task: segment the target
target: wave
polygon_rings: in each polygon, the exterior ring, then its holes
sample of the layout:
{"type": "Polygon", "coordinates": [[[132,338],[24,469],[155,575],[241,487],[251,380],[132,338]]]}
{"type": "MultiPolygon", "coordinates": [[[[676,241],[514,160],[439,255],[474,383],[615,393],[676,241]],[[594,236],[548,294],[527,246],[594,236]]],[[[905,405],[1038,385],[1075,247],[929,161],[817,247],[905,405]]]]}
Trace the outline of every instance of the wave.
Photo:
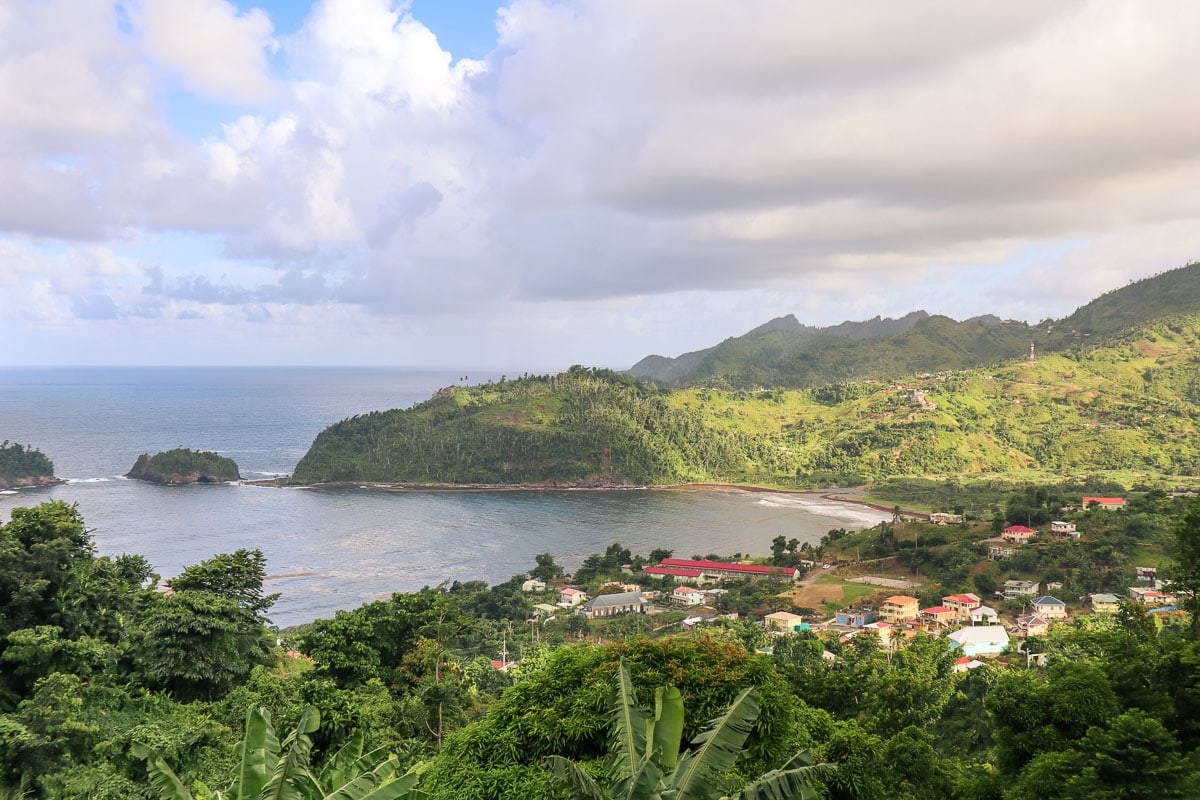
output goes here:
{"type": "Polygon", "coordinates": [[[0,495],[14,495],[18,494],[18,491],[10,489],[6,490],[0,490],[0,495]]]}
{"type": "Polygon", "coordinates": [[[828,500],[818,497],[794,495],[775,495],[756,499],[756,504],[774,508],[785,508],[804,511],[811,514],[823,516],[847,522],[872,525],[890,519],[890,514],[860,505],[828,500]]]}
{"type": "Polygon", "coordinates": [[[64,478],[65,482],[69,484],[84,483],[95,483],[108,482],[122,476],[115,476],[113,477],[74,478],[64,478]]]}

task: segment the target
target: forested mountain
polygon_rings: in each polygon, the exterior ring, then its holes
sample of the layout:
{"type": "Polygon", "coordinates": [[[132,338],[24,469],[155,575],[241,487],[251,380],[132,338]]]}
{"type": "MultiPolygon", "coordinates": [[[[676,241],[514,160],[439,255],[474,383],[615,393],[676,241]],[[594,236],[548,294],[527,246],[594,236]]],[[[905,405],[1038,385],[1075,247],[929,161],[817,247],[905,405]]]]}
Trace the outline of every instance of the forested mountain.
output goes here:
{"type": "Polygon", "coordinates": [[[847,380],[890,379],[914,372],[966,369],[1022,356],[1034,340],[1041,353],[1060,352],[1089,337],[1108,336],[1168,315],[1196,313],[1200,306],[1200,265],[1193,264],[1108,292],[1061,320],[1036,323],[1004,321],[990,315],[959,321],[918,311],[896,320],[879,318],[822,328],[803,326],[790,314],[712,347],[671,358],[653,355],[640,360],[628,373],[669,386],[703,386],[713,388],[803,388],[847,380]]]}
{"type": "MultiPolygon", "coordinates": [[[[411,409],[378,412],[341,421],[322,432],[295,470],[294,482],[367,481],[414,483],[534,483],[546,481],[608,485],[718,481],[780,485],[812,485],[912,474],[1008,473],[1035,470],[1059,473],[1114,471],[1152,475],[1200,475],[1200,316],[1170,317],[1107,339],[1089,338],[1060,353],[1021,358],[987,369],[925,371],[912,353],[916,373],[897,381],[846,381],[809,389],[755,391],[702,389],[663,390],[608,371],[576,367],[565,373],[469,387],[450,387],[411,409]]],[[[961,324],[931,316],[905,335],[961,324]]],[[[976,322],[981,338],[996,327],[976,322]]]]}

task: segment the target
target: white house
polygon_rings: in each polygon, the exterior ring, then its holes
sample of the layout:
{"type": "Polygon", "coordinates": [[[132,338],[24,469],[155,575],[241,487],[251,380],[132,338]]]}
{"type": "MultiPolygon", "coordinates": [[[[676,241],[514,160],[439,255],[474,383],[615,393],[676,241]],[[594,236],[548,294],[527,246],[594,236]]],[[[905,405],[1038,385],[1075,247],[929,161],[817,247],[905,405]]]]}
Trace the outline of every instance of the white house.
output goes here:
{"type": "Polygon", "coordinates": [[[971,610],[970,615],[970,620],[972,625],[983,624],[995,624],[998,620],[998,613],[992,608],[985,606],[980,606],[971,610]]]}
{"type": "Polygon", "coordinates": [[[1036,597],[1040,586],[1038,582],[1013,579],[1005,581],[1003,585],[1003,594],[1006,599],[1010,599],[1022,597],[1036,597]]]}
{"type": "Polygon", "coordinates": [[[692,587],[684,586],[680,586],[675,588],[671,596],[672,601],[689,606],[701,605],[704,599],[704,595],[702,591],[692,587]]]}
{"type": "Polygon", "coordinates": [[[560,605],[571,606],[575,606],[584,602],[588,599],[588,595],[584,591],[569,587],[560,590],[560,605]]]}
{"type": "Polygon", "coordinates": [[[998,655],[1006,649],[1010,641],[1007,631],[1001,625],[989,625],[963,628],[947,635],[952,652],[961,650],[962,654],[969,657],[990,656],[998,655]]]}
{"type": "Polygon", "coordinates": [[[546,588],[546,582],[536,579],[529,579],[522,583],[522,591],[527,593],[544,591],[546,588]]]}

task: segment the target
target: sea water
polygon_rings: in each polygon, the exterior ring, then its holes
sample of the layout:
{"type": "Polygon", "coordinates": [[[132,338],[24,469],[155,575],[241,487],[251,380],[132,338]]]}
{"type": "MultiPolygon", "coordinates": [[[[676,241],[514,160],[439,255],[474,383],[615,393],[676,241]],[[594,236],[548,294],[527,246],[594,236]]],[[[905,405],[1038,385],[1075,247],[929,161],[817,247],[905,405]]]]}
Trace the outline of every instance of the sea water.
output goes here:
{"type": "Polygon", "coordinates": [[[247,480],[290,473],[318,432],[328,425],[354,414],[409,406],[464,378],[472,383],[500,377],[470,370],[282,368],[0,368],[0,438],[38,447],[53,461],[63,485],[0,494],[0,520],[7,521],[12,508],[58,499],[77,504],[101,554],[141,553],[165,579],[214,554],[248,547],[262,550],[268,561],[267,590],[282,594],[270,614],[277,626],[293,625],[404,591],[460,580],[501,581],[532,568],[535,554],[550,552],[568,569],[618,540],[637,554],[665,546],[681,558],[712,553],[766,553],[777,534],[814,543],[832,527],[863,528],[887,518],[887,514],[806,494],[641,490],[583,491],[407,492],[260,487],[247,484],[164,487],[122,478],[139,455],[179,447],[212,450],[234,459],[247,480]]]}

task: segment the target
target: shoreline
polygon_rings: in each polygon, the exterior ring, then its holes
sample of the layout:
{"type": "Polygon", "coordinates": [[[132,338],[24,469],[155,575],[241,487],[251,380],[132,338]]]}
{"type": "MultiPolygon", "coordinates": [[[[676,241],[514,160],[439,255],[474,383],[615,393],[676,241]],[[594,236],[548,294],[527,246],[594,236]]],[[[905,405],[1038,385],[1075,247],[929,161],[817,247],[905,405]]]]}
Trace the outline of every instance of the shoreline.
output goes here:
{"type": "MultiPolygon", "coordinates": [[[[797,495],[811,495],[827,501],[862,506],[881,512],[892,512],[894,507],[871,502],[851,496],[858,489],[831,487],[820,489],[791,489],[763,486],[711,482],[632,486],[627,485],[561,484],[552,481],[526,484],[424,484],[357,482],[333,482],[297,485],[287,483],[285,477],[265,480],[240,481],[245,485],[275,488],[300,488],[317,490],[352,491],[378,491],[398,493],[459,492],[548,492],[557,491],[586,492],[653,491],[737,492],[797,495]]],[[[929,513],[901,508],[903,516],[928,521],[929,513]]]]}

